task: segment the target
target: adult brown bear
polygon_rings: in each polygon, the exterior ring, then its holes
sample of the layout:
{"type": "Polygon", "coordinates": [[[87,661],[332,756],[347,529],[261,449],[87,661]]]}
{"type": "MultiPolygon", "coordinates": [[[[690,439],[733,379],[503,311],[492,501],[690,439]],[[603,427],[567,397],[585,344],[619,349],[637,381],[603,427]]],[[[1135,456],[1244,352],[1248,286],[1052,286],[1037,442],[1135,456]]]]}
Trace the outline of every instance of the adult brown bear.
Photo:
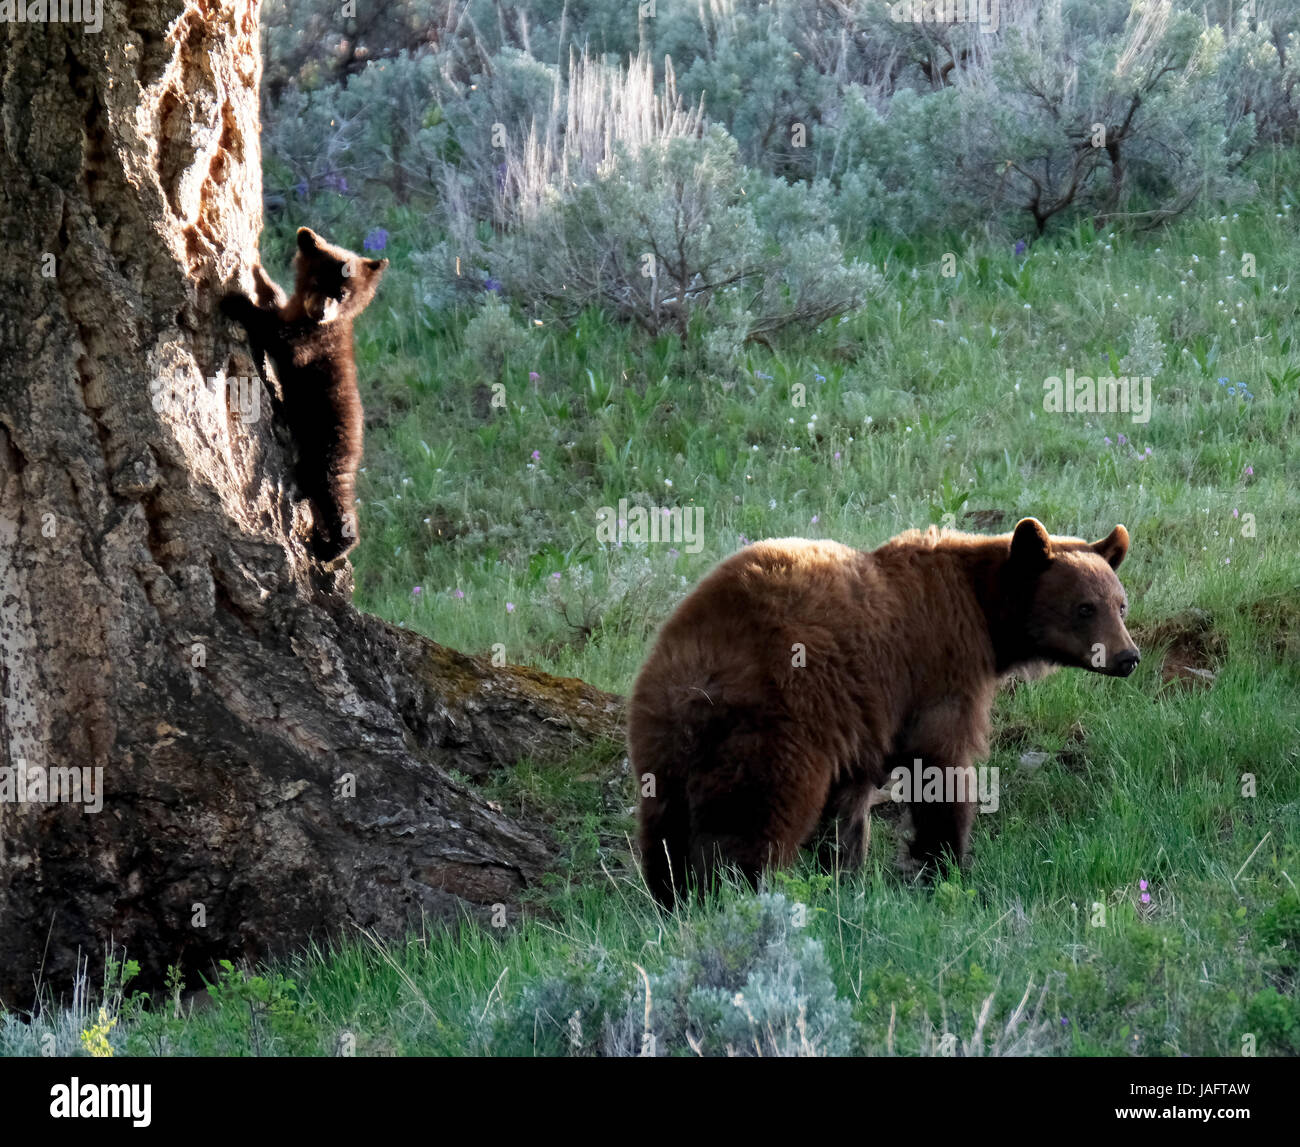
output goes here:
{"type": "MultiPolygon", "coordinates": [[[[869,799],[895,768],[916,762],[963,770],[986,755],[990,710],[999,679],[1040,662],[1127,677],[1140,659],[1124,624],[1127,596],[1114,571],[1127,554],[1129,538],[1122,524],[1096,544],[1070,537],[1051,537],[1036,519],[1026,518],[1008,535],[989,537],[935,530],[906,532],[869,553],[831,542],[784,539],[754,543],[725,560],[683,601],[664,626],[633,690],[629,714],[629,758],[641,787],[640,842],[645,875],[655,898],[669,907],[690,882],[703,887],[718,864],[734,865],[753,882],[765,864],[786,865],[818,832],[835,832],[845,865],[861,862],[869,799]]],[[[975,803],[971,791],[962,800],[913,802],[911,857],[927,866],[949,853],[960,863],[966,858],[975,803]]]]}

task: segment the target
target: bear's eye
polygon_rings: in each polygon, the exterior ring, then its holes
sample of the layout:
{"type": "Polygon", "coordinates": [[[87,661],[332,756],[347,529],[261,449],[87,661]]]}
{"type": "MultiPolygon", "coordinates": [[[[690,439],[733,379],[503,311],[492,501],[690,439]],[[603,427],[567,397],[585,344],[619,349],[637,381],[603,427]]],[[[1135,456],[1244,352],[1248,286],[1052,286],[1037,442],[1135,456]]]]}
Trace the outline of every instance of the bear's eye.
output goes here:
{"type": "Polygon", "coordinates": [[[1127,616],[1128,606],[1127,602],[1122,602],[1119,607],[1119,611],[1121,618],[1127,616]]]}
{"type": "Polygon", "coordinates": [[[1090,603],[1083,603],[1078,606],[1077,613],[1079,617],[1084,618],[1092,617],[1096,611],[1096,607],[1090,603]]]}

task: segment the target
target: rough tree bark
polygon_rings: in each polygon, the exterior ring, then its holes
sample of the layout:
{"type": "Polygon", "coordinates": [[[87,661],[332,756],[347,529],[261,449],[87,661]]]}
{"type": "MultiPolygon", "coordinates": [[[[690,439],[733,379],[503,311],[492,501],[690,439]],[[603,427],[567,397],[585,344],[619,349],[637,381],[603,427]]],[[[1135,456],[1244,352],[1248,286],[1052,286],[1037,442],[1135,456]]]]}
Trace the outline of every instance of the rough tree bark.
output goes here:
{"type": "Polygon", "coordinates": [[[104,6],[101,34],[73,24],[0,24],[0,737],[11,795],[0,803],[0,1003],[28,1006],[36,979],[64,991],[79,955],[95,965],[112,942],[154,974],[177,960],[192,971],[219,957],[268,955],[356,924],[394,935],[421,913],[443,918],[513,900],[545,870],[552,852],[541,830],[503,815],[444,771],[450,766],[472,775],[527,755],[545,760],[619,732],[617,700],[586,685],[522,669],[496,669],[354,611],[349,571],[314,567],[294,528],[294,499],[264,393],[259,421],[244,421],[225,399],[224,378],[253,375],[240,333],[215,311],[222,290],[250,284],[261,224],[258,7],[245,0],[143,0],[104,6]],[[14,797],[14,777],[56,767],[103,768],[103,811],[14,797]]]}

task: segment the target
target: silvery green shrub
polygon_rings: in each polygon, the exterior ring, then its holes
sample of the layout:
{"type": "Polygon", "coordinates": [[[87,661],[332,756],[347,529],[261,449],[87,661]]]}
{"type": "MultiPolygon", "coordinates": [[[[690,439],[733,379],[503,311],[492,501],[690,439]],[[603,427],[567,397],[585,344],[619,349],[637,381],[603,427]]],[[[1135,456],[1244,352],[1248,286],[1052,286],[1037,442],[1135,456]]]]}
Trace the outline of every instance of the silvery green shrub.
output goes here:
{"type": "MultiPolygon", "coordinates": [[[[356,200],[369,208],[413,204],[469,258],[478,228],[514,229],[519,198],[535,199],[540,175],[553,182],[570,216],[579,197],[591,208],[617,205],[611,186],[569,173],[574,82],[625,111],[635,86],[601,88],[600,69],[632,76],[652,67],[665,107],[633,106],[625,121],[655,119],[676,99],[692,115],[697,108],[736,142],[735,164],[750,191],[761,175],[828,184],[826,219],[848,243],[874,234],[997,227],[1020,237],[1081,218],[1136,225],[1157,223],[1205,196],[1230,199],[1248,193],[1241,163],[1259,143],[1295,140],[1300,109],[1300,9],[1284,0],[1150,0],[1000,0],[997,30],[895,20],[889,4],[828,5],[817,0],[719,0],[706,4],[660,3],[654,16],[641,16],[632,0],[545,0],[516,8],[484,0],[399,2],[348,21],[318,0],[277,0],[268,7],[264,127],[268,204],[303,208],[316,224],[336,231],[356,200]]],[[[628,288],[617,301],[587,284],[581,291],[629,317],[643,313],[648,291],[628,288]]],[[[680,329],[688,314],[665,315],[662,300],[652,307],[651,327],[680,329]]],[[[608,133],[637,153],[647,141],[626,133],[614,115],[608,133]]],[[[692,294],[689,284],[676,295],[691,311],[711,293],[692,294]]],[[[604,259],[618,262],[604,235],[596,235],[604,259]]],[[[621,162],[630,179],[640,162],[634,154],[621,162]]],[[[552,230],[567,235],[567,222],[552,213],[552,230]]],[[[726,181],[713,189],[728,210],[726,181]]]]}
{"type": "Polygon", "coordinates": [[[837,231],[825,221],[829,186],[790,185],[742,166],[734,140],[716,126],[699,138],[673,138],[647,143],[634,152],[622,147],[597,175],[576,187],[555,190],[527,212],[516,214],[510,230],[485,242],[477,256],[516,298],[567,318],[593,305],[635,322],[654,335],[672,330],[686,341],[693,317],[713,307],[721,321],[735,326],[739,315],[749,314],[747,336],[762,335],[793,324],[815,324],[828,317],[857,309],[880,284],[879,274],[866,264],[846,260],[837,231]]]}
{"type": "MultiPolygon", "coordinates": [[[[696,1054],[710,1056],[837,1056],[850,1054],[853,1040],[850,1004],[839,999],[822,946],[793,923],[796,907],[780,893],[762,893],[734,902],[689,937],[685,953],[672,959],[663,974],[650,977],[651,1029],[657,1054],[673,1054],[688,1048],[696,1054]]],[[[644,989],[642,985],[625,1024],[644,1016],[644,989]]]]}
{"type": "Polygon", "coordinates": [[[493,292],[489,292],[482,297],[477,309],[466,325],[463,336],[463,358],[483,373],[489,382],[498,380],[508,362],[527,362],[533,351],[534,344],[531,331],[512,316],[508,305],[493,292]]]}
{"type": "Polygon", "coordinates": [[[489,1040],[493,1053],[562,1055],[841,1056],[852,1052],[855,1034],[849,1002],[839,999],[822,946],[794,924],[796,907],[782,894],[763,893],[734,901],[714,917],[698,917],[662,973],[643,972],[627,961],[623,968],[610,953],[597,949],[562,975],[544,977],[525,987],[499,1020],[489,1040]],[[647,984],[650,1004],[648,1021],[646,1014],[647,984]]]}

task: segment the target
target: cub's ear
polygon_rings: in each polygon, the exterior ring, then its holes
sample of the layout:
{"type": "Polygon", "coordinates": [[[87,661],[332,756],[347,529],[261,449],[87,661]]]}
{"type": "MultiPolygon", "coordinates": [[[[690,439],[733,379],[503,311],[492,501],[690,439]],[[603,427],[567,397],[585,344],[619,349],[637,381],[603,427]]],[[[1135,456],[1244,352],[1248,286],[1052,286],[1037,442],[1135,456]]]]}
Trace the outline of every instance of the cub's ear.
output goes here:
{"type": "Polygon", "coordinates": [[[1046,529],[1037,519],[1031,517],[1020,520],[1012,535],[1010,551],[1010,562],[1027,570],[1039,570],[1046,567],[1051,557],[1051,541],[1046,529]]]}
{"type": "Polygon", "coordinates": [[[389,265],[389,260],[386,258],[378,259],[364,260],[365,266],[372,274],[377,275],[381,274],[389,265]]]}
{"type": "Polygon", "coordinates": [[[1092,549],[1107,561],[1112,569],[1117,569],[1125,558],[1129,545],[1129,535],[1124,525],[1120,524],[1105,538],[1100,540],[1093,544],[1092,549]]]}
{"type": "Polygon", "coordinates": [[[297,244],[300,251],[310,254],[318,250],[321,244],[320,237],[310,229],[302,226],[297,233],[297,244]]]}

